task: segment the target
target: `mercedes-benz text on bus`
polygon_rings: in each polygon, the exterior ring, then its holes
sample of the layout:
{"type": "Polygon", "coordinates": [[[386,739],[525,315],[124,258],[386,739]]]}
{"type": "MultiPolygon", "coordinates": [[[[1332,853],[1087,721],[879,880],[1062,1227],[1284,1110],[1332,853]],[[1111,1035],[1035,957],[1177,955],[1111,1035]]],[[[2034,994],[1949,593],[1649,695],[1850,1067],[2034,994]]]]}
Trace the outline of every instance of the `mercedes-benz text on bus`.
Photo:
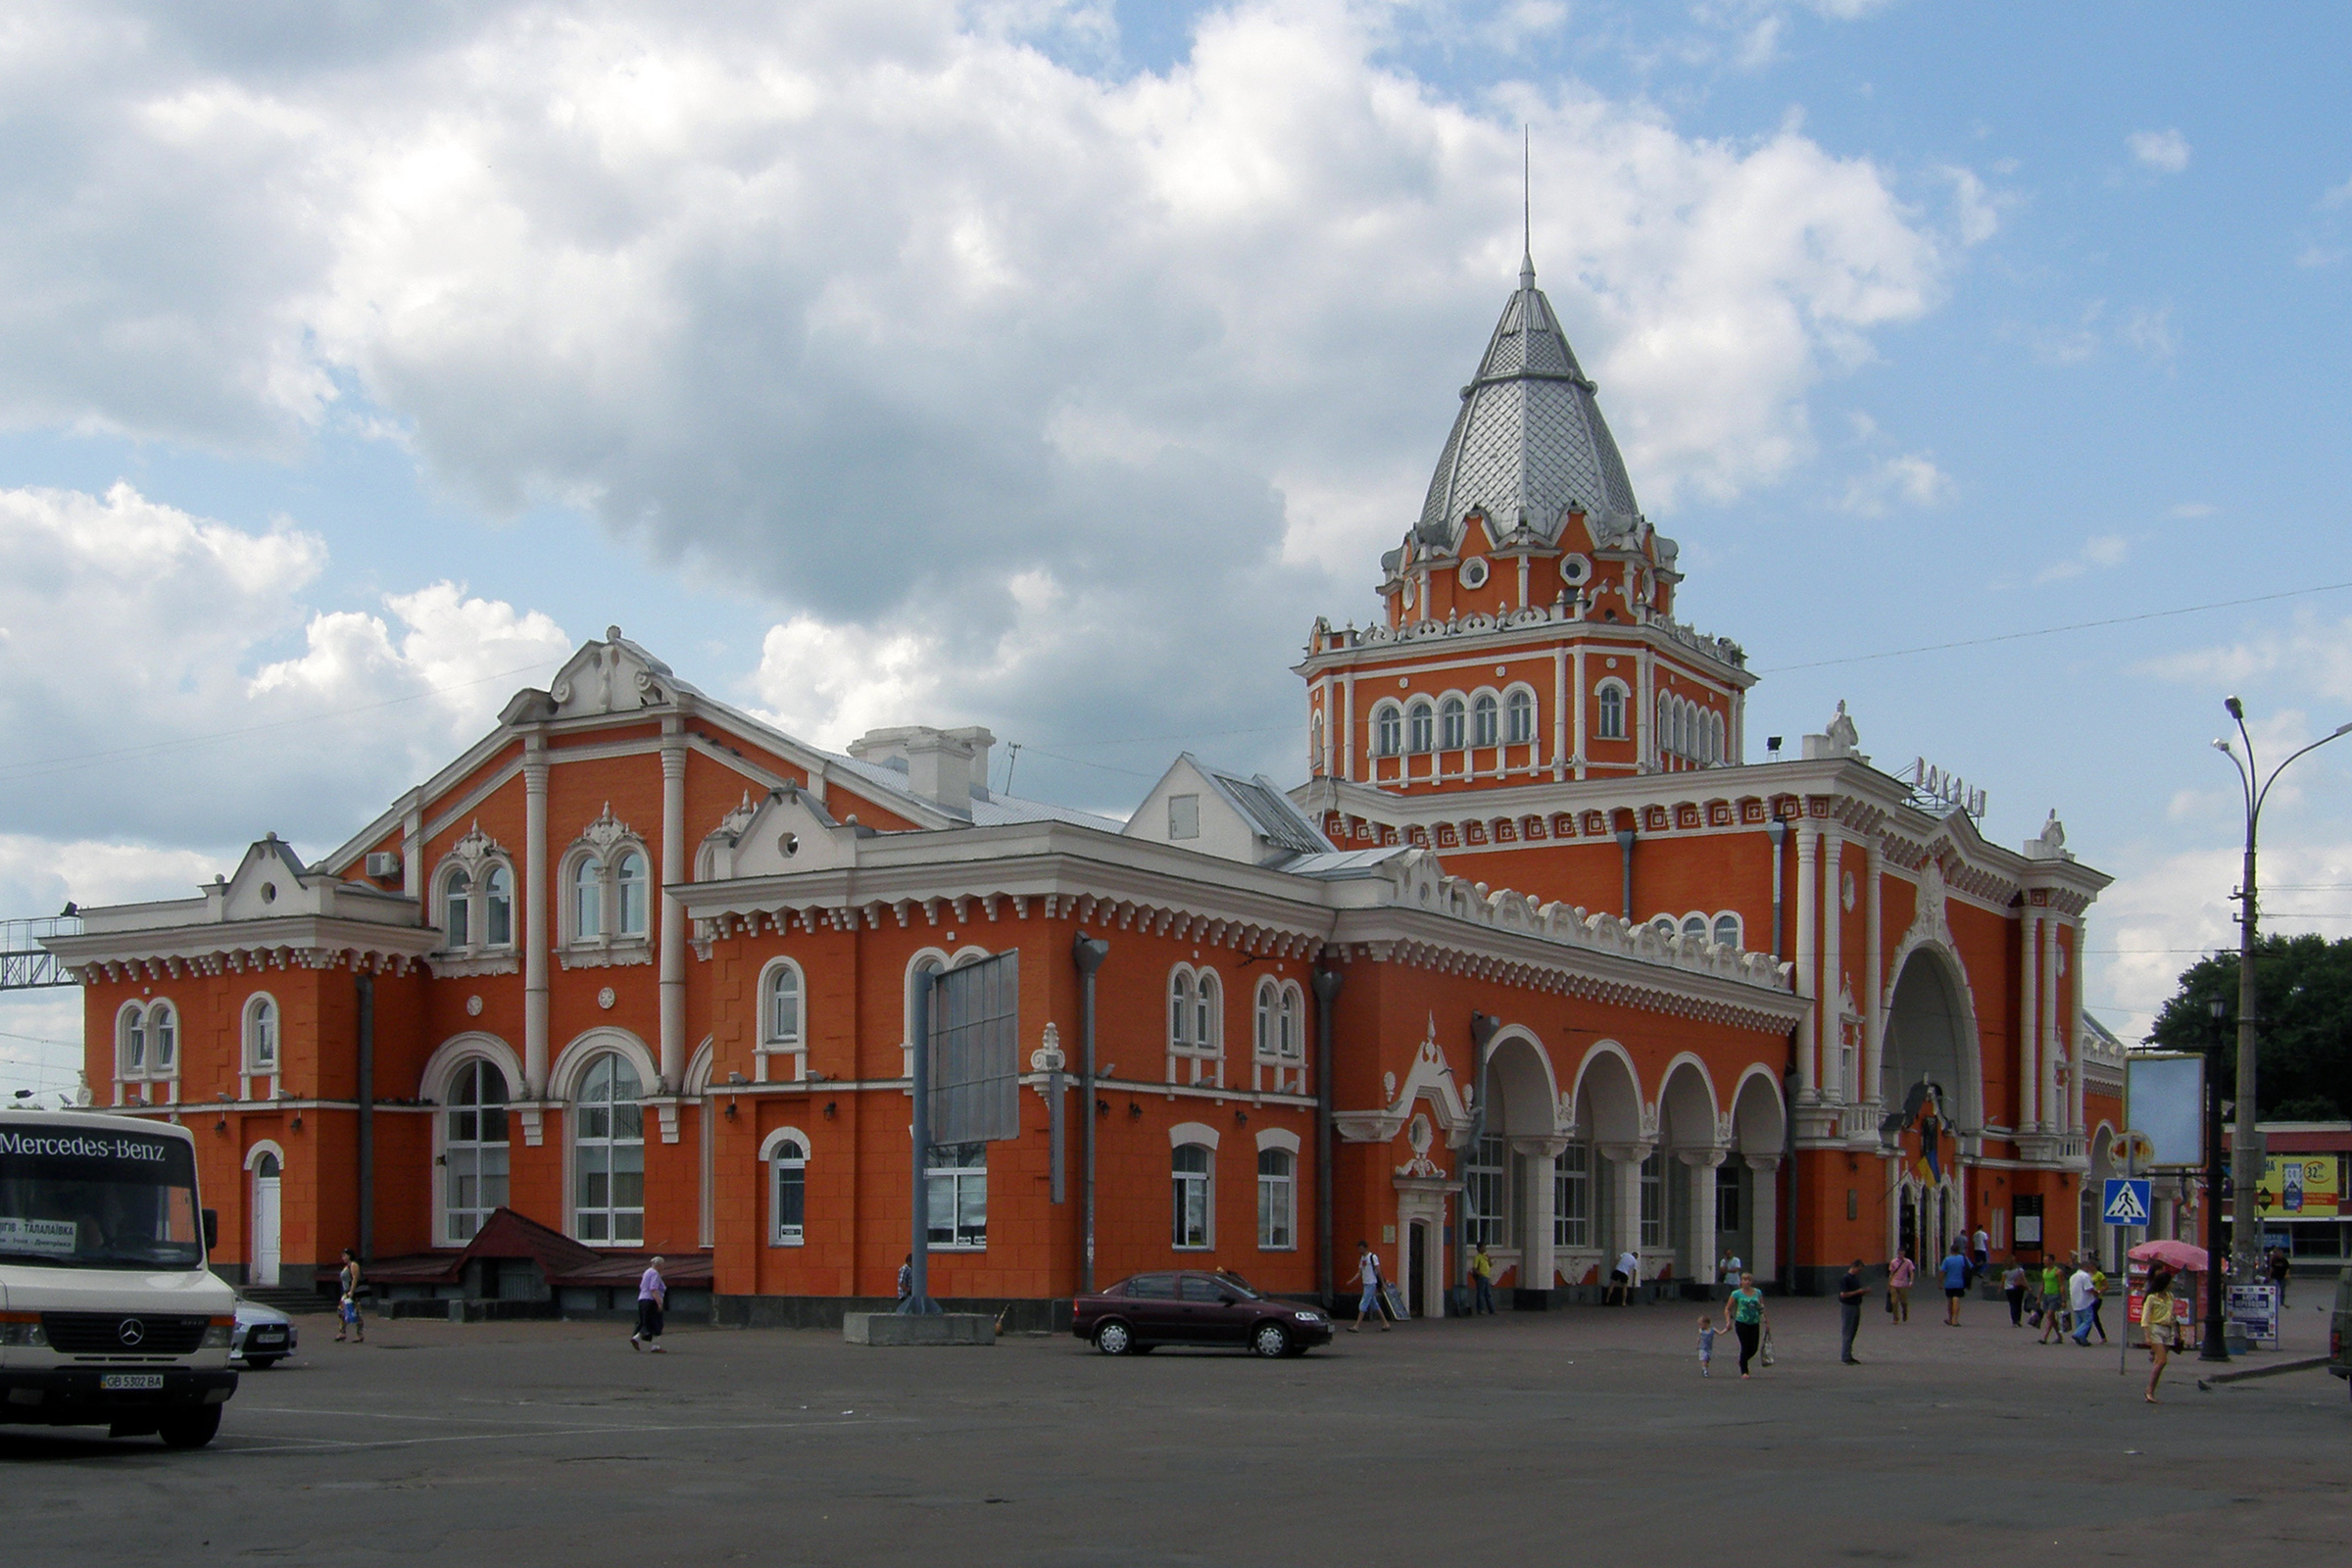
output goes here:
{"type": "Polygon", "coordinates": [[[0,1424],[107,1425],[114,1436],[157,1435],[172,1446],[195,1447],[212,1440],[239,1379],[227,1364],[234,1320],[234,1292],[206,1267],[213,1217],[200,1206],[192,1136],[182,1127],[107,1112],[0,1110],[0,1424]]]}

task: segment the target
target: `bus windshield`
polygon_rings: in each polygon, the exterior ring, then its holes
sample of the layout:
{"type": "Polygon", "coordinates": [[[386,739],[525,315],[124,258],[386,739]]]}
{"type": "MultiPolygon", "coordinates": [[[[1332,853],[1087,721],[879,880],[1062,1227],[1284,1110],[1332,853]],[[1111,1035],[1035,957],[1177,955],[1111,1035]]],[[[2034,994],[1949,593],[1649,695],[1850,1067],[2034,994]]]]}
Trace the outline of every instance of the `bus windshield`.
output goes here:
{"type": "Polygon", "coordinates": [[[138,1131],[27,1125],[28,1118],[12,1117],[0,1125],[0,1262],[89,1268],[200,1268],[204,1259],[192,1151],[186,1142],[138,1131]]]}

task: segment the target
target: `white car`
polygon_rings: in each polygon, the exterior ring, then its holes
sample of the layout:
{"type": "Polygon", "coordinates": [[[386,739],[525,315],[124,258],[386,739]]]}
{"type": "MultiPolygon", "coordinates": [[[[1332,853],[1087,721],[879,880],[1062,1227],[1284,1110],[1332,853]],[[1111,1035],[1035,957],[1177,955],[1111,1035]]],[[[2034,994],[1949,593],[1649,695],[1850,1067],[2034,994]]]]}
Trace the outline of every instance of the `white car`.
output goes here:
{"type": "Polygon", "coordinates": [[[230,1359],[252,1370],[266,1370],[297,1349],[298,1336],[291,1317],[276,1308],[239,1297],[234,1303],[235,1323],[230,1342],[230,1359]]]}

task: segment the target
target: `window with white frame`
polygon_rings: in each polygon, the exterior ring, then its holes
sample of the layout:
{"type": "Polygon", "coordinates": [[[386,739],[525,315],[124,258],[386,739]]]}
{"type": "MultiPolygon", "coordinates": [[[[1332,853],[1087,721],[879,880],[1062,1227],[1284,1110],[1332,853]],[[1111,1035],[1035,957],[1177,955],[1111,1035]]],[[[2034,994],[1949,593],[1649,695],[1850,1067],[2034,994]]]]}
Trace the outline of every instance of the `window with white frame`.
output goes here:
{"type": "Polygon", "coordinates": [[[1171,1082],[1218,1082],[1222,1050],[1222,1015],[1220,983],[1214,970],[1180,963],[1172,970],[1169,983],[1169,1077],[1171,1082]]]}
{"type": "Polygon", "coordinates": [[[624,939],[643,939],[648,933],[648,916],[649,861],[644,854],[631,850],[622,853],[617,858],[614,879],[614,900],[616,906],[616,935],[624,939]]]}
{"type": "Polygon", "coordinates": [[[1171,1166],[1173,1208],[1173,1246],[1180,1250],[1204,1250],[1212,1247],[1212,1183],[1213,1152],[1202,1144],[1185,1144],[1172,1150],[1171,1166]]]}
{"type": "Polygon", "coordinates": [[[1680,925],[1680,934],[1688,940],[1694,942],[1708,939],[1710,924],[1707,916],[1701,913],[1692,913],[1685,916],[1680,925]]]}
{"type": "MultiPolygon", "coordinates": [[[[764,1055],[804,1056],[806,1048],[804,977],[798,965],[788,958],[773,959],[764,972],[760,990],[760,1050],[764,1055]]],[[[765,1059],[760,1062],[762,1081],[769,1076],[765,1059]]],[[[788,1069],[788,1077],[797,1078],[802,1074],[788,1069]]]]}
{"type": "Polygon", "coordinates": [[[1500,732],[1499,723],[1499,706],[1493,693],[1480,693],[1473,702],[1471,719],[1471,744],[1480,747],[1487,747],[1498,744],[1500,732]]]}
{"type": "Polygon", "coordinates": [[[582,855],[573,863],[569,878],[570,890],[571,937],[578,942],[591,942],[601,939],[605,928],[604,911],[605,865],[601,858],[593,855],[582,855]]]}
{"type": "Polygon", "coordinates": [[[1443,699],[1440,708],[1440,747],[1445,750],[1461,750],[1467,745],[1466,707],[1460,696],[1448,695],[1443,699]]]}
{"type": "Polygon", "coordinates": [[[1375,755],[1386,758],[1398,756],[1403,750],[1403,725],[1401,710],[1393,703],[1384,703],[1377,708],[1373,715],[1374,747],[1375,755]]]}
{"type": "Polygon", "coordinates": [[[460,951],[472,945],[471,919],[472,878],[466,866],[453,866],[444,876],[442,882],[442,929],[446,948],[460,951]]]}
{"type": "Polygon", "coordinates": [[[1280,1147],[1268,1147],[1258,1151],[1258,1246],[1261,1250],[1280,1250],[1296,1249],[1296,1153],[1280,1147]]]}
{"type": "Polygon", "coordinates": [[[1273,1091],[1304,1093],[1303,1053],[1304,990],[1295,981],[1281,981],[1268,976],[1258,983],[1255,993],[1253,1042],[1257,1088],[1266,1088],[1266,1069],[1273,1071],[1273,1091]]]}
{"type": "Polygon", "coordinates": [[[805,1146],[795,1137],[787,1136],[776,1141],[769,1152],[771,1211],[770,1246],[799,1247],[805,1242],[806,1174],[807,1156],[805,1146]]]}
{"type": "Polygon", "coordinates": [[[1726,911],[1716,915],[1712,924],[1713,940],[1720,945],[1736,949],[1742,947],[1742,923],[1739,913],[1726,911]]]}
{"type": "Polygon", "coordinates": [[[1505,722],[1504,733],[1506,743],[1515,745],[1533,743],[1535,731],[1535,705],[1533,695],[1524,689],[1515,689],[1505,699],[1505,722]]]}
{"type": "Polygon", "coordinates": [[[1407,711],[1408,749],[1416,755],[1428,753],[1436,749],[1436,725],[1435,709],[1425,698],[1412,703],[1407,711]]]}
{"type": "Polygon", "coordinates": [[[272,1074],[279,1070],[279,1011],[273,999],[264,993],[250,999],[244,1010],[243,1035],[245,1071],[254,1075],[272,1074]]]}
{"type": "Polygon", "coordinates": [[[1653,1150],[1642,1162],[1640,1168],[1640,1248],[1658,1248],[1664,1245],[1665,1221],[1664,1183],[1665,1179],[1663,1157],[1659,1152],[1653,1150]]]}
{"type": "Polygon", "coordinates": [[[117,1078],[135,1080],[145,1078],[148,1068],[147,1046],[147,1008],[135,1003],[126,1005],[119,1012],[117,1026],[117,1078]]]}
{"type": "Polygon", "coordinates": [[[1626,738],[1626,688],[1616,681],[1605,681],[1597,688],[1594,738],[1606,740],[1622,740],[1626,738]]]}
{"type": "Polygon", "coordinates": [[[933,1146],[926,1153],[927,1233],[929,1245],[936,1248],[977,1250],[987,1247],[987,1143],[933,1146]]]}
{"type": "Polygon", "coordinates": [[[1733,1235],[1744,1230],[1741,1172],[1741,1163],[1736,1155],[1715,1167],[1714,1184],[1716,1207],[1716,1229],[1719,1235],[1733,1235]]]}
{"type": "Polygon", "coordinates": [[[479,907],[481,912],[482,942],[487,947],[508,947],[514,943],[514,879],[512,870],[503,863],[492,863],[483,873],[479,907]]]}
{"type": "Polygon", "coordinates": [[[117,1015],[117,1077],[127,1080],[174,1078],[177,1071],[177,1032],[175,1007],[168,1001],[160,1000],[149,1003],[131,1003],[117,1015]]]}
{"type": "Polygon", "coordinates": [[[444,1244],[461,1247],[472,1239],[491,1213],[508,1202],[510,1167],[508,1087],[504,1072],[490,1060],[475,1058],[460,1063],[446,1091],[443,1158],[444,1244]]]}
{"type": "Polygon", "coordinates": [[[1554,1195],[1553,1237],[1554,1247],[1582,1249],[1591,1245],[1592,1185],[1590,1145],[1572,1142],[1555,1157],[1553,1169],[1554,1195]]]}
{"type": "Polygon", "coordinates": [[[642,1085],[636,1069],[617,1052],[598,1055],[582,1075],[573,1113],[574,1201],[575,1237],[582,1242],[608,1244],[642,1242],[644,1227],[644,1157],[642,1085]]]}
{"type": "Polygon", "coordinates": [[[1505,1246],[1505,1204],[1507,1197],[1508,1151],[1504,1138],[1490,1135],[1475,1142],[1465,1162],[1464,1210],[1468,1245],[1483,1247],[1505,1246]]]}

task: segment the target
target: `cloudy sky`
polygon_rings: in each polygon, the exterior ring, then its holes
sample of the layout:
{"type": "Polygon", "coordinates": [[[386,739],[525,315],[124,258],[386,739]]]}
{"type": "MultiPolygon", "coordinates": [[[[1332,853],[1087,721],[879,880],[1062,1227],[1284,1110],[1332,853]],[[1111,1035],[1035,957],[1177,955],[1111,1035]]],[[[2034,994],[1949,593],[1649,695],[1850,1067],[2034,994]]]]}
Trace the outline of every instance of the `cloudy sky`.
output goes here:
{"type": "MultiPolygon", "coordinates": [[[[1368,617],[1378,556],[1407,525],[1519,258],[1521,127],[1533,135],[1533,251],[1656,521],[1684,543],[1686,614],[1751,650],[1751,737],[1818,729],[1840,698],[1890,771],[1923,754],[1989,791],[1988,834],[2014,844],[2057,807],[2082,857],[2119,875],[2093,920],[2093,1004],[2130,1036],[2228,920],[2239,821],[2229,765],[2206,747],[2237,690],[2269,754],[2351,717],[2351,109],[2338,75],[2352,29],[2339,7],[1940,5],[1922,0],[1149,5],[1101,0],[806,0],[794,5],[15,2],[0,35],[0,915],[182,892],[267,829],[319,852],[478,733],[509,693],[615,621],[703,687],[833,746],[879,722],[983,722],[1021,745],[1019,791],[1122,812],[1179,747],[1293,781],[1304,770],[1294,659],[1313,615],[1368,617]]],[[[2300,763],[2264,819],[2278,924],[2352,934],[2352,743],[2300,763]]],[[[0,1076],[70,1083],[72,993],[0,1004],[0,1076]]]]}

